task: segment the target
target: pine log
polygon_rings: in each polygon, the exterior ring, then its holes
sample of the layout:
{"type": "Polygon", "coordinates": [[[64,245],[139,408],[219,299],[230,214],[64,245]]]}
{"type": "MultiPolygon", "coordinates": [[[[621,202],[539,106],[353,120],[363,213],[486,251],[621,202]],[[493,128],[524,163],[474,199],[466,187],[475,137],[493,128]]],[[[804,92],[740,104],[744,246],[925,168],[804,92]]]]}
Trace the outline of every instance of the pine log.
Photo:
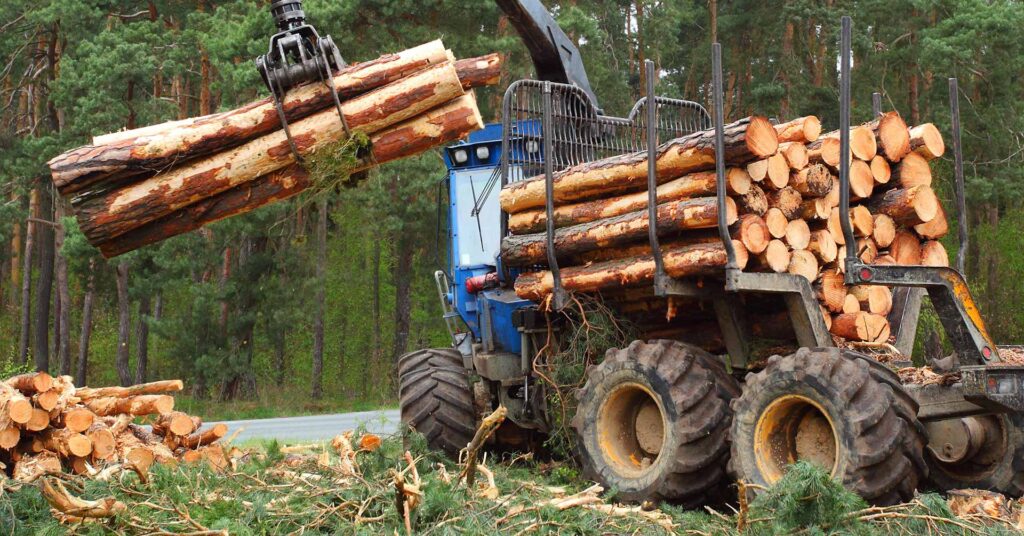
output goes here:
{"type": "Polygon", "coordinates": [[[933,190],[927,186],[917,186],[910,188],[902,188],[890,190],[868,201],[868,206],[872,213],[889,215],[898,225],[909,226],[914,226],[932,221],[938,214],[939,202],[933,190]]]}
{"type": "Polygon", "coordinates": [[[83,407],[76,407],[65,410],[59,417],[60,423],[66,428],[75,432],[83,432],[87,430],[93,425],[96,420],[96,415],[90,410],[83,407]]]}
{"type": "Polygon", "coordinates": [[[788,122],[775,125],[775,129],[778,134],[778,138],[780,142],[797,142],[804,144],[817,140],[821,132],[821,124],[817,117],[813,116],[808,116],[795,119],[788,122]]]}
{"type": "Polygon", "coordinates": [[[942,267],[947,267],[950,265],[947,251],[941,242],[934,240],[924,241],[921,247],[921,265],[925,266],[942,267]]]}
{"type": "MultiPolygon", "coordinates": [[[[142,181],[95,197],[72,200],[83,233],[96,245],[202,200],[296,163],[284,130],[269,133],[232,149],[201,158],[142,181]]],[[[368,94],[343,103],[342,108],[351,129],[371,134],[426,112],[465,93],[453,65],[445,63],[434,66],[368,94]]],[[[308,155],[346,137],[336,110],[328,109],[291,124],[290,129],[299,155],[308,155]]]]}
{"type": "Polygon", "coordinates": [[[871,173],[875,183],[879,185],[886,184],[891,180],[891,167],[887,160],[882,155],[876,155],[870,162],[871,173]]]}
{"type": "Polygon", "coordinates": [[[849,288],[849,295],[854,297],[858,302],[863,311],[878,315],[888,315],[893,306],[892,297],[892,291],[887,287],[875,285],[860,285],[849,288]]]}
{"type": "Polygon", "coordinates": [[[67,458],[72,456],[83,457],[90,455],[93,449],[92,442],[85,435],[65,429],[53,428],[49,428],[39,435],[45,449],[58,453],[62,457],[67,458]]]}
{"type": "Polygon", "coordinates": [[[35,372],[14,376],[6,380],[5,383],[20,391],[24,395],[29,396],[46,391],[52,388],[53,384],[53,378],[45,372],[35,372]]]}
{"type": "MultiPolygon", "coordinates": [[[[647,190],[622,196],[555,207],[554,215],[555,227],[558,228],[590,222],[601,219],[618,216],[647,208],[648,195],[647,190]]],[[[714,196],[717,190],[716,183],[716,174],[712,172],[697,172],[669,181],[658,186],[656,191],[659,204],[696,197],[714,196]]],[[[509,231],[515,234],[544,232],[546,224],[546,211],[542,208],[509,215],[509,231]]],[[[750,177],[741,169],[732,167],[727,175],[727,183],[730,195],[742,195],[748,193],[751,186],[750,177]]]]}
{"type": "Polygon", "coordinates": [[[109,427],[104,423],[100,422],[96,422],[87,430],[86,435],[91,442],[93,447],[92,456],[93,460],[110,460],[116,452],[117,448],[115,438],[109,427]]]}
{"type": "Polygon", "coordinates": [[[918,238],[914,233],[903,230],[899,230],[889,248],[889,252],[898,265],[919,265],[922,263],[920,242],[918,238]]]}
{"type": "Polygon", "coordinates": [[[841,189],[838,177],[833,176],[833,185],[829,192],[824,199],[828,206],[834,209],[840,205],[840,200],[841,189]]]}
{"type": "Polygon", "coordinates": [[[775,239],[770,241],[764,252],[754,257],[757,266],[764,270],[772,271],[778,273],[786,272],[789,268],[791,259],[791,253],[788,247],[780,240],[775,239]]]}
{"type": "Polygon", "coordinates": [[[816,221],[827,221],[834,209],[830,205],[828,198],[806,198],[801,205],[798,217],[805,220],[816,221]]]}
{"type": "Polygon", "coordinates": [[[897,112],[887,112],[877,119],[865,125],[875,133],[879,152],[885,156],[888,161],[895,163],[901,161],[904,156],[910,152],[910,135],[907,125],[897,112]]]}
{"type": "Polygon", "coordinates": [[[788,142],[786,143],[781,143],[779,149],[779,153],[783,155],[791,170],[795,172],[803,169],[809,164],[809,160],[807,148],[803,143],[795,142],[788,142]]]}
{"type": "Polygon", "coordinates": [[[0,450],[10,450],[14,448],[19,444],[21,437],[21,433],[20,429],[12,425],[9,425],[0,429],[0,450]]]}
{"type": "Polygon", "coordinates": [[[840,162],[840,142],[837,138],[823,137],[812,143],[807,146],[808,152],[808,158],[810,163],[822,163],[833,169],[838,169],[840,162]]]}
{"type": "Polygon", "coordinates": [[[760,254],[766,249],[771,238],[769,231],[764,219],[754,214],[747,214],[740,217],[731,229],[732,238],[740,241],[749,253],[755,254],[760,254]]]}
{"type": "MultiPolygon", "coordinates": [[[[850,130],[850,147],[852,157],[869,162],[877,153],[878,147],[873,130],[869,127],[865,125],[855,127],[850,130]]],[[[831,138],[838,141],[841,133],[837,130],[821,136],[824,138],[831,138]]],[[[839,149],[836,147],[837,155],[839,149]]],[[[838,167],[838,160],[835,166],[838,167]]]]}
{"type": "Polygon", "coordinates": [[[767,178],[769,163],[768,158],[764,158],[748,163],[745,169],[747,171],[753,182],[762,183],[767,178]]]}
{"type": "Polygon", "coordinates": [[[463,87],[467,90],[497,85],[500,81],[504,63],[503,56],[497,52],[483,56],[463,59],[455,61],[455,67],[463,87]]]}
{"type": "Polygon", "coordinates": [[[781,210],[773,207],[767,210],[763,219],[764,220],[770,236],[777,239],[785,238],[788,220],[781,210]]]}
{"type": "Polygon", "coordinates": [[[849,341],[868,342],[886,342],[890,335],[889,323],[884,316],[863,312],[852,314],[840,314],[834,317],[830,332],[849,341]]]}
{"type": "Polygon", "coordinates": [[[807,222],[801,219],[795,219],[787,223],[785,237],[785,241],[793,250],[803,250],[808,248],[810,240],[810,230],[807,222]]]}
{"type": "Polygon", "coordinates": [[[790,167],[784,155],[778,153],[767,158],[768,167],[767,168],[767,180],[763,181],[764,187],[774,190],[778,190],[787,186],[790,179],[790,167]]]}
{"type": "Polygon", "coordinates": [[[833,177],[830,171],[825,166],[818,164],[814,164],[792,174],[789,180],[789,186],[795,189],[805,198],[818,198],[825,197],[831,190],[833,186],[833,177]]]}
{"type": "Polygon", "coordinates": [[[941,132],[931,123],[927,123],[910,128],[910,144],[911,150],[928,160],[936,159],[944,155],[945,149],[944,141],[941,132]]]}
{"type": "Polygon", "coordinates": [[[51,389],[51,390],[33,395],[33,401],[35,406],[48,412],[53,410],[56,407],[61,395],[61,391],[59,390],[51,389]]]}
{"type": "Polygon", "coordinates": [[[0,428],[5,428],[8,424],[13,423],[21,425],[27,423],[31,420],[34,409],[30,400],[20,391],[13,386],[6,383],[0,383],[0,428]]]}
{"type": "MultiPolygon", "coordinates": [[[[198,202],[172,214],[120,236],[116,239],[99,245],[102,255],[110,258],[168,238],[192,231],[206,225],[259,208],[268,204],[295,196],[311,186],[309,175],[300,165],[293,165],[198,202]]],[[[484,126],[472,94],[467,94],[441,107],[372,136],[372,154],[365,165],[352,171],[357,172],[370,167],[372,162],[377,165],[420,153],[430,148],[452,142],[484,126]]],[[[355,186],[346,182],[343,186],[355,186]]]]}
{"type": "MultiPolygon", "coordinates": [[[[850,208],[850,220],[854,233],[855,237],[870,237],[873,231],[874,219],[870,211],[865,206],[857,205],[850,208]]],[[[830,216],[827,222],[827,228],[838,245],[845,245],[845,237],[843,233],[841,222],[841,211],[835,209],[830,216]]]]}
{"type": "MultiPolygon", "coordinates": [[[[182,439],[182,446],[188,449],[196,449],[216,442],[227,434],[227,426],[223,424],[217,424],[206,429],[195,433],[182,439]]],[[[518,279],[516,284],[518,288],[518,279]]]]}
{"type": "Polygon", "coordinates": [[[836,261],[838,253],[838,247],[830,232],[826,229],[821,229],[810,233],[807,249],[818,258],[821,263],[828,264],[836,261]]]}
{"type": "Polygon", "coordinates": [[[50,424],[50,417],[48,412],[38,408],[34,408],[30,420],[22,426],[25,431],[38,432],[46,429],[50,424]]]}
{"type": "MultiPolygon", "coordinates": [[[[576,265],[635,257],[640,256],[651,255],[651,248],[648,242],[642,240],[638,243],[612,248],[604,248],[592,250],[573,255],[566,261],[566,266],[576,265]]],[[[659,242],[662,249],[675,248],[700,244],[716,243],[721,244],[721,240],[716,229],[707,229],[688,232],[679,237],[659,242]]],[[[745,249],[743,243],[736,239],[733,244],[740,249],[745,249]]],[[[738,224],[733,224],[731,230],[735,232],[738,224]]]]}
{"type": "Polygon", "coordinates": [[[909,153],[899,163],[895,165],[892,171],[892,178],[896,180],[900,187],[905,188],[911,188],[917,186],[931,186],[932,182],[932,173],[928,160],[916,153],[909,153]]]}
{"type": "Polygon", "coordinates": [[[174,398],[167,395],[140,395],[126,398],[110,397],[90,399],[82,402],[86,407],[97,415],[102,416],[109,416],[123,414],[139,416],[148,415],[162,415],[171,412],[174,406],[174,398]]]}
{"type": "MultiPolygon", "coordinates": [[[[557,255],[567,256],[599,248],[619,246],[648,237],[648,210],[641,210],[614,217],[558,229],[553,236],[557,255]]],[[[689,200],[669,202],[658,206],[658,235],[670,235],[683,230],[711,228],[718,225],[718,206],[716,198],[698,198],[689,200]]],[[[506,237],[501,243],[501,257],[504,263],[515,266],[543,263],[547,261],[546,236],[545,232],[526,235],[514,235],[506,237]]],[[[735,203],[730,198],[726,198],[727,211],[726,222],[732,225],[737,219],[735,203]]]]}
{"type": "Polygon", "coordinates": [[[777,190],[766,193],[768,206],[774,208],[779,208],[786,217],[791,220],[799,217],[801,205],[803,201],[801,194],[796,190],[788,186],[777,190]]]}
{"type": "Polygon", "coordinates": [[[119,398],[125,398],[142,395],[148,395],[161,394],[181,391],[184,386],[182,380],[165,380],[125,387],[115,386],[98,388],[80,387],[75,390],[75,396],[81,400],[85,401],[100,398],[114,397],[119,398]]]}
{"type": "Polygon", "coordinates": [[[857,238],[857,256],[864,262],[870,264],[874,262],[879,253],[878,246],[871,237],[857,238]]]}
{"type": "Polygon", "coordinates": [[[896,231],[896,226],[894,221],[888,216],[884,214],[878,214],[873,216],[873,224],[872,237],[878,247],[883,249],[889,247],[895,237],[896,231]]]}
{"type": "Polygon", "coordinates": [[[914,230],[923,238],[929,240],[936,240],[945,236],[948,232],[948,219],[943,206],[939,202],[935,216],[931,221],[914,226],[914,230]]]}
{"type": "Polygon", "coordinates": [[[153,433],[159,436],[165,436],[169,434],[180,436],[187,436],[195,431],[194,422],[190,416],[181,412],[175,411],[162,416],[152,425],[153,433]]]}
{"type": "MultiPolygon", "coordinates": [[[[610,193],[643,190],[647,182],[647,152],[637,152],[573,166],[554,175],[554,201],[559,204],[597,198],[610,193]]],[[[656,166],[659,183],[696,171],[711,169],[715,166],[714,146],[715,130],[711,129],[691,134],[665,143],[659,148],[656,166]]],[[[738,165],[774,154],[778,146],[777,135],[766,118],[754,116],[725,126],[725,162],[738,165]]],[[[510,184],[503,189],[500,196],[501,208],[510,214],[536,207],[543,207],[545,202],[545,180],[543,175],[510,184]]]]}
{"type": "Polygon", "coordinates": [[[832,316],[830,312],[823,305],[819,304],[819,310],[820,310],[827,329],[831,331],[832,321],[832,316]]]}
{"type": "Polygon", "coordinates": [[[886,254],[878,256],[873,264],[880,265],[896,265],[897,263],[894,257],[890,254],[886,253],[886,254]]]}
{"type": "Polygon", "coordinates": [[[875,181],[869,164],[861,160],[852,160],[850,170],[850,183],[851,201],[858,201],[871,197],[875,186],[875,181]]]}
{"type": "Polygon", "coordinates": [[[818,299],[830,312],[837,313],[841,312],[848,290],[845,284],[844,276],[840,271],[830,269],[823,272],[818,282],[815,287],[818,299]]]}
{"type": "MultiPolygon", "coordinates": [[[[151,175],[153,171],[165,171],[188,159],[215,154],[275,132],[281,128],[278,113],[272,100],[268,97],[230,112],[218,114],[167,130],[151,127],[150,134],[104,146],[87,146],[62,154],[49,162],[55,184],[64,196],[81,191],[98,182],[134,174],[151,175]]],[[[448,63],[446,51],[439,40],[409,50],[345,68],[333,79],[344,109],[347,102],[369,92],[401,81],[432,65],[448,63]]],[[[290,125],[329,108],[337,120],[332,97],[325,83],[312,83],[290,90],[281,104],[290,125]]]]}
{"type": "Polygon", "coordinates": [[[31,483],[43,476],[61,474],[62,470],[61,462],[57,455],[52,452],[45,451],[37,454],[24,455],[15,463],[12,478],[18,482],[27,483],[31,483]]]}
{"type": "Polygon", "coordinates": [[[739,214],[754,214],[760,216],[765,216],[769,209],[768,200],[764,190],[755,184],[751,186],[749,191],[743,195],[735,197],[737,208],[739,214]]]}
{"type": "Polygon", "coordinates": [[[156,460],[152,447],[146,445],[135,436],[131,431],[126,429],[115,436],[115,442],[117,446],[118,457],[128,466],[139,473],[143,475],[147,474],[156,460]]]}
{"type": "Polygon", "coordinates": [[[847,294],[845,298],[842,310],[842,314],[853,314],[861,312],[861,307],[860,303],[855,296],[851,294],[847,294]]]}
{"type": "MultiPolygon", "coordinates": [[[[570,291],[592,292],[604,289],[649,283],[653,280],[654,260],[650,255],[564,268],[560,272],[563,288],[570,291]]],[[[663,249],[663,258],[666,273],[672,277],[680,278],[720,273],[727,261],[725,249],[722,244],[709,243],[663,249]]],[[[553,279],[550,270],[520,275],[515,282],[515,291],[520,298],[541,301],[553,291],[553,279]]],[[[737,261],[742,268],[746,263],[746,250],[737,247],[737,261]]]]}
{"type": "Polygon", "coordinates": [[[819,265],[817,259],[811,252],[804,250],[797,250],[791,252],[790,262],[787,269],[788,273],[805,277],[811,284],[818,278],[819,270],[819,265]]]}

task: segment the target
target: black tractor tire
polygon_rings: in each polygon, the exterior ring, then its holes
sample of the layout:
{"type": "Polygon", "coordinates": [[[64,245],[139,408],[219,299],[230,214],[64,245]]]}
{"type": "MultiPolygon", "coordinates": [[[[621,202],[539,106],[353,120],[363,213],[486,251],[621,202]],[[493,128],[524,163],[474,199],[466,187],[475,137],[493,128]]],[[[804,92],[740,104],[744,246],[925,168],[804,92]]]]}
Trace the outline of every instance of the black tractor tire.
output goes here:
{"type": "Polygon", "coordinates": [[[1024,496],[1024,415],[1016,413],[988,415],[978,418],[990,420],[992,427],[999,430],[976,455],[967,460],[957,463],[944,463],[933,454],[930,449],[926,449],[927,458],[930,468],[930,480],[941,492],[957,489],[981,489],[999,492],[1009,497],[1018,498],[1024,496]]]}
{"type": "Polygon", "coordinates": [[[426,437],[429,448],[442,451],[454,459],[458,459],[458,454],[471,441],[476,429],[477,418],[468,371],[464,368],[461,354],[453,349],[425,349],[409,353],[401,357],[398,364],[401,422],[426,437]]]}
{"type": "Polygon", "coordinates": [[[867,357],[835,348],[801,349],[789,356],[773,356],[761,372],[748,373],[742,395],[733,401],[732,452],[730,471],[737,480],[764,487],[777,483],[789,464],[805,459],[831,470],[831,475],[872,504],[886,505],[912,499],[919,482],[928,474],[924,454],[925,435],[923,427],[917,419],[917,404],[902,387],[894,373],[867,357]]]}
{"type": "Polygon", "coordinates": [[[586,383],[579,395],[579,406],[572,422],[577,441],[576,450],[584,475],[617,492],[616,499],[625,501],[668,500],[692,507],[721,501],[730,483],[725,470],[729,454],[727,438],[732,418],[729,403],[740,391],[738,382],[728,374],[718,358],[698,348],[671,340],[655,340],[649,342],[635,341],[626,348],[609,350],[603,362],[589,370],[586,383]]]}

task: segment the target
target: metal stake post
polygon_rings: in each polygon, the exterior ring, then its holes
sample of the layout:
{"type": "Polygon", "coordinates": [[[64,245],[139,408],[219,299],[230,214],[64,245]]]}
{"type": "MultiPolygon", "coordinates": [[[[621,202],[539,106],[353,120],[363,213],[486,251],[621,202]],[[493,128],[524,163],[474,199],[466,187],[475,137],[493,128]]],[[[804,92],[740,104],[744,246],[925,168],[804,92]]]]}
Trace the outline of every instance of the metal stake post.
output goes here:
{"type": "MultiPolygon", "coordinates": [[[[716,179],[718,222],[718,230],[727,254],[726,272],[737,271],[738,267],[735,249],[732,242],[728,227],[727,216],[727,189],[725,175],[724,150],[724,128],[723,79],[721,53],[721,44],[716,42],[712,44],[713,84],[715,139],[716,179]]],[[[727,281],[732,279],[727,276],[727,281]]]]}
{"type": "MultiPolygon", "coordinates": [[[[561,310],[565,303],[565,294],[562,285],[554,242],[555,223],[554,218],[554,206],[553,167],[552,144],[547,137],[543,146],[545,181],[546,239],[546,252],[548,263],[553,279],[553,289],[551,307],[555,310],[561,310]]],[[[543,96],[542,135],[546,137],[551,136],[552,126],[552,87],[550,82],[545,82],[543,96]]]]}
{"type": "Polygon", "coordinates": [[[965,269],[966,254],[969,241],[965,195],[965,181],[963,171],[963,160],[961,140],[958,82],[957,77],[949,78],[949,94],[951,113],[951,124],[954,159],[955,192],[957,204],[959,235],[959,248],[957,253],[956,268],[966,280],[965,269]]]}
{"type": "Polygon", "coordinates": [[[874,92],[872,95],[872,102],[873,116],[876,117],[882,115],[882,107],[881,94],[878,92],[874,92]]]}
{"type": "Polygon", "coordinates": [[[848,15],[842,18],[840,53],[840,169],[840,220],[846,247],[846,259],[840,262],[845,262],[847,278],[852,276],[852,267],[858,260],[858,253],[856,247],[856,242],[850,219],[850,135],[851,51],[852,21],[848,15]]]}
{"type": "Polygon", "coordinates": [[[648,201],[649,239],[655,264],[654,283],[655,295],[664,297],[668,294],[668,286],[667,275],[664,270],[664,260],[658,236],[657,205],[657,159],[658,139],[657,122],[658,118],[657,101],[655,97],[655,86],[656,82],[655,63],[651,60],[645,60],[646,86],[646,125],[648,176],[647,184],[648,192],[648,201]]]}

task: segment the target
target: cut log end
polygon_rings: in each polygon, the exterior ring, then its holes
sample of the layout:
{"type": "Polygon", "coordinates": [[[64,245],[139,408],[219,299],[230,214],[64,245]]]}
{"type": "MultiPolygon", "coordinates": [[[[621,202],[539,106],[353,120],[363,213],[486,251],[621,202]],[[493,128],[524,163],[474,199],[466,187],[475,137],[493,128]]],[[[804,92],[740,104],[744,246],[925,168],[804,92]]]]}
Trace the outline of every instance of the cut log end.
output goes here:
{"type": "Polygon", "coordinates": [[[773,207],[766,211],[764,217],[764,221],[771,237],[777,239],[785,238],[788,220],[781,210],[773,207]]]}
{"type": "Polygon", "coordinates": [[[923,157],[929,160],[941,157],[945,152],[945,144],[941,133],[936,126],[930,122],[910,128],[910,142],[911,150],[923,157]]]}
{"type": "Polygon", "coordinates": [[[803,250],[808,248],[810,240],[810,230],[806,221],[801,219],[795,219],[788,222],[786,227],[785,238],[786,243],[794,250],[803,250]]]}
{"type": "Polygon", "coordinates": [[[760,116],[754,116],[750,118],[749,125],[746,132],[746,144],[749,151],[756,156],[765,157],[771,156],[777,152],[779,144],[778,134],[771,123],[767,118],[760,116]]]}
{"type": "Polygon", "coordinates": [[[787,268],[788,273],[802,276],[812,283],[817,279],[819,271],[819,265],[817,259],[811,252],[804,250],[797,250],[791,252],[789,264],[787,268]]]}
{"type": "Polygon", "coordinates": [[[791,257],[790,251],[786,244],[780,240],[775,239],[770,241],[764,252],[757,256],[759,265],[763,268],[778,273],[786,273],[789,268],[791,257]]]}

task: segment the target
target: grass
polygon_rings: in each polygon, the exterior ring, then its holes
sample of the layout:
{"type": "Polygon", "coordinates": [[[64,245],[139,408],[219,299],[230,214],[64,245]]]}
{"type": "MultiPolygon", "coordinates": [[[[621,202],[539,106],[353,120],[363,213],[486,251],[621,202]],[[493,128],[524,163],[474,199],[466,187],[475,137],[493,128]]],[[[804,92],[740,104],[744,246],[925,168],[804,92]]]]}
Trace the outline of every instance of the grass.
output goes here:
{"type": "MultiPolygon", "coordinates": [[[[197,533],[225,530],[232,534],[407,534],[396,504],[395,477],[412,482],[400,438],[387,438],[379,450],[357,454],[358,475],[345,474],[337,457],[328,464],[317,463],[318,453],[284,456],[276,444],[267,444],[223,473],[201,465],[154,468],[147,483],[128,473],[107,482],[68,479],[68,490],[86,499],[113,497],[128,505],[126,511],[102,522],[64,526],[55,521],[36,486],[5,483],[0,499],[0,531],[4,534],[96,534],[197,533]]],[[[422,439],[413,437],[408,445],[421,479],[422,500],[409,517],[414,535],[437,534],[737,534],[738,514],[685,510],[662,504],[654,514],[674,525],[672,532],[636,511],[617,516],[581,506],[559,509],[548,501],[576,493],[590,486],[570,465],[538,462],[527,456],[485,462],[494,471],[496,494],[485,497],[486,479],[481,476],[472,491],[456,482],[459,466],[426,449],[422,439]]],[[[870,508],[811,465],[798,465],[775,487],[760,495],[745,514],[745,534],[761,536],[789,534],[912,534],[916,536],[946,534],[1014,534],[1001,525],[955,518],[941,497],[926,494],[911,504],[886,509],[870,508]]],[[[607,502],[613,501],[613,491],[601,496],[607,502]]]]}

